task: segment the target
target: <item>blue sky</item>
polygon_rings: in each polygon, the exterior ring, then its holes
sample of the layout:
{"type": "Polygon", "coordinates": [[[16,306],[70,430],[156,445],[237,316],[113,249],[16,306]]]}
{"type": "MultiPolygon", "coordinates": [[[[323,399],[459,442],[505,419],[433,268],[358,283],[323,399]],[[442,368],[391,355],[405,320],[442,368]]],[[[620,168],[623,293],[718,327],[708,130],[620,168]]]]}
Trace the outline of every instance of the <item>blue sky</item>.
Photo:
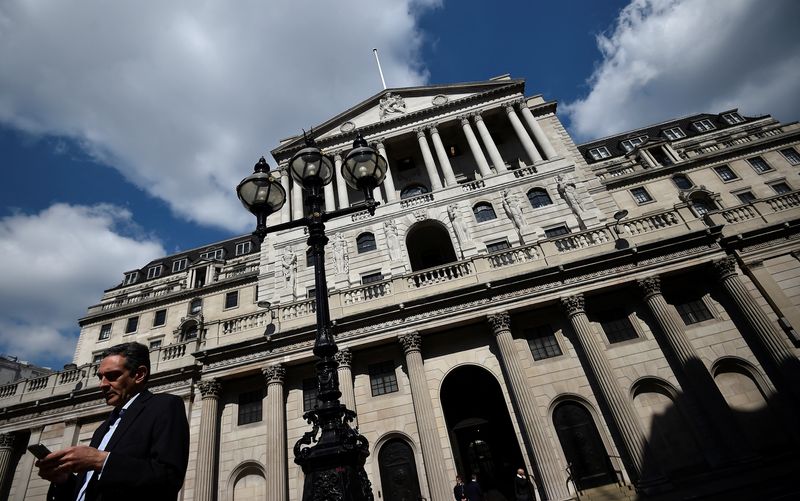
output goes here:
{"type": "Polygon", "coordinates": [[[690,113],[740,108],[744,114],[772,114],[784,121],[800,120],[800,40],[794,25],[800,14],[800,2],[789,0],[589,0],[502,2],[440,0],[240,1],[233,10],[225,1],[43,1],[1,0],[0,5],[0,146],[4,179],[0,193],[0,352],[57,368],[71,360],[78,332],[77,319],[129,270],[140,267],[153,258],[250,231],[254,219],[236,202],[234,187],[279,140],[326,119],[381,90],[371,48],[378,47],[389,87],[482,80],[504,73],[527,79],[527,92],[559,101],[559,115],[579,142],[690,113]]]}

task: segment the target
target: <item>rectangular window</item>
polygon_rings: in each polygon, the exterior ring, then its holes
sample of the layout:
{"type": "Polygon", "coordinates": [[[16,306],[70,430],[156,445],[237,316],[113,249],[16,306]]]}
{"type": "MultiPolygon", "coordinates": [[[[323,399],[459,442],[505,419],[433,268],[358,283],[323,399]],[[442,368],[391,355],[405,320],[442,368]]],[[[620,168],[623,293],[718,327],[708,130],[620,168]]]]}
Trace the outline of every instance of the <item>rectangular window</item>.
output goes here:
{"type": "Polygon", "coordinates": [[[728,124],[733,125],[740,123],[745,122],[745,120],[740,114],[733,112],[729,113],[722,114],[722,117],[728,124]]]}
{"type": "Polygon", "coordinates": [[[558,356],[562,354],[561,350],[551,326],[549,325],[543,325],[533,328],[527,332],[528,343],[533,356],[534,360],[541,360],[558,356]]]}
{"type": "Polygon", "coordinates": [[[307,299],[315,299],[316,289],[315,287],[309,287],[307,290],[307,299]]]}
{"type": "Polygon", "coordinates": [[[730,167],[726,165],[722,165],[714,168],[715,171],[720,178],[725,182],[735,180],[739,178],[735,173],[730,167]]]}
{"type": "Polygon", "coordinates": [[[100,331],[98,340],[104,340],[109,339],[112,329],[112,323],[102,324],[100,331]]]}
{"type": "Polygon", "coordinates": [[[642,204],[652,202],[653,198],[649,194],[646,189],[641,187],[631,189],[631,193],[637,204],[642,204]]]}
{"type": "Polygon", "coordinates": [[[262,390],[255,390],[239,394],[238,401],[238,425],[242,425],[262,421],[262,410],[263,394],[262,390]]]}
{"type": "Polygon", "coordinates": [[[548,239],[569,234],[570,233],[568,229],[564,224],[559,226],[548,229],[545,229],[545,235],[548,239]]]}
{"type": "Polygon", "coordinates": [[[103,357],[102,353],[98,353],[93,355],[92,364],[98,364],[102,361],[103,357]]]}
{"type": "Polygon", "coordinates": [[[157,310],[154,315],[153,326],[154,327],[161,326],[165,325],[167,309],[160,309],[162,310],[157,310]]]}
{"type": "Polygon", "coordinates": [[[239,290],[226,293],[225,298],[225,309],[234,308],[238,306],[239,294],[239,290]]]}
{"type": "Polygon", "coordinates": [[[743,203],[749,203],[753,202],[756,198],[754,194],[750,191],[746,191],[742,192],[736,193],[737,198],[743,203]]]}
{"type": "Polygon", "coordinates": [[[646,142],[648,138],[647,134],[640,136],[621,141],[621,145],[625,150],[626,152],[630,152],[636,147],[646,142]]]}
{"type": "Polygon", "coordinates": [[[241,242],[236,244],[235,251],[235,255],[238,256],[250,253],[253,244],[249,241],[245,242],[241,242]]]}
{"type": "Polygon", "coordinates": [[[510,244],[507,240],[503,240],[503,241],[487,244],[487,251],[490,253],[500,252],[510,248],[510,244]]]}
{"type": "Polygon", "coordinates": [[[371,283],[378,282],[384,280],[384,277],[381,272],[373,272],[375,273],[370,273],[362,275],[361,279],[361,283],[364,285],[371,283]]]}
{"type": "Polygon", "coordinates": [[[696,299],[676,304],[676,308],[681,318],[686,325],[690,325],[714,318],[702,299],[696,299]]]}
{"type": "Polygon", "coordinates": [[[158,266],[153,266],[149,268],[148,267],[147,275],[147,279],[151,279],[156,278],[160,276],[162,271],[162,266],[160,265],[156,265],[158,266]]]}
{"type": "Polygon", "coordinates": [[[152,350],[160,348],[162,344],[162,339],[157,339],[159,340],[153,340],[149,342],[149,349],[152,350]]]}
{"type": "Polygon", "coordinates": [[[790,165],[800,165],[800,154],[793,148],[787,148],[779,151],[783,155],[790,165]]]}
{"type": "Polygon", "coordinates": [[[760,157],[754,157],[747,160],[755,171],[758,173],[764,173],[773,170],[771,166],[764,160],[760,157]]]}
{"type": "Polygon", "coordinates": [[[136,282],[138,278],[138,271],[134,272],[132,272],[125,274],[124,283],[124,285],[127,285],[132,284],[136,282]]]}
{"type": "Polygon", "coordinates": [[[774,183],[769,186],[778,194],[782,194],[787,193],[792,191],[792,189],[787,183],[783,182],[777,182],[779,183],[774,183]]]}
{"type": "Polygon", "coordinates": [[[219,260],[223,259],[224,249],[219,249],[213,250],[202,253],[198,256],[202,259],[219,260]]]}
{"type": "Polygon", "coordinates": [[[393,361],[388,361],[377,364],[369,365],[368,372],[369,370],[372,396],[377,396],[398,391],[398,387],[394,363],[393,361]]]}
{"type": "Polygon", "coordinates": [[[636,339],[638,335],[626,313],[621,310],[611,310],[600,315],[600,324],[610,344],[616,343],[632,339],[636,339]]]}
{"type": "Polygon", "coordinates": [[[699,132],[704,132],[713,130],[716,128],[713,124],[709,119],[705,119],[694,122],[692,125],[699,132]]]}
{"type": "Polygon", "coordinates": [[[131,317],[127,319],[125,334],[129,334],[135,332],[138,328],[138,323],[139,317],[137,316],[135,317],[131,317]]]}
{"type": "Polygon", "coordinates": [[[674,127],[663,130],[664,136],[671,140],[676,140],[681,139],[686,137],[685,132],[679,127],[674,127]]]}
{"type": "Polygon", "coordinates": [[[303,379],[303,411],[306,412],[312,410],[318,406],[318,391],[316,378],[303,379]]]}
{"type": "Polygon", "coordinates": [[[674,163],[673,159],[670,156],[664,149],[663,147],[656,147],[648,150],[648,151],[658,165],[665,166],[673,165],[674,163]]]}
{"type": "Polygon", "coordinates": [[[595,160],[600,160],[611,157],[611,155],[607,147],[602,146],[597,148],[591,149],[589,151],[589,155],[595,160]]]}
{"type": "Polygon", "coordinates": [[[172,262],[172,271],[173,273],[182,271],[187,268],[188,263],[188,259],[187,258],[183,258],[172,262]]]}

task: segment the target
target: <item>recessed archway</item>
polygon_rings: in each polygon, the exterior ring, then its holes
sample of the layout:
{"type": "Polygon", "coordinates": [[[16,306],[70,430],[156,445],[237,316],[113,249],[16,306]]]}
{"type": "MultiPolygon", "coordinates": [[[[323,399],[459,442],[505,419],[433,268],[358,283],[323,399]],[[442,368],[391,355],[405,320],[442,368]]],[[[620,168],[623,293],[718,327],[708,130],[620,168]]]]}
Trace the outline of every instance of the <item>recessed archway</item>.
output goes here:
{"type": "Polygon", "coordinates": [[[383,497],[384,501],[394,501],[417,500],[421,495],[416,466],[413,450],[407,442],[401,438],[391,438],[382,445],[378,454],[378,459],[383,497]]]}
{"type": "Polygon", "coordinates": [[[443,224],[437,221],[423,221],[412,226],[409,230],[406,237],[406,245],[412,270],[416,271],[424,269],[438,267],[457,260],[455,251],[448,231],[443,224]]]}

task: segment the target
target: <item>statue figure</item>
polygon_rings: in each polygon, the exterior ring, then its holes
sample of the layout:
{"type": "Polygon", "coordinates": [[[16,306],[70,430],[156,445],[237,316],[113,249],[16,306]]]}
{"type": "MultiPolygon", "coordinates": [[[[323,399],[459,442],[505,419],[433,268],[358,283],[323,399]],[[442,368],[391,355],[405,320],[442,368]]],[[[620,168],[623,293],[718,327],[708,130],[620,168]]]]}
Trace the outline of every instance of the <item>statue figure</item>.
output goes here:
{"type": "Polygon", "coordinates": [[[347,250],[347,243],[342,233],[336,233],[334,237],[333,249],[334,251],[334,263],[337,274],[345,274],[349,272],[349,256],[347,250]]]}
{"type": "Polygon", "coordinates": [[[573,210],[577,214],[585,212],[585,207],[579,197],[574,183],[570,182],[560,175],[556,177],[557,185],[557,189],[563,198],[573,210]]]}
{"type": "Polygon", "coordinates": [[[282,266],[284,275],[285,285],[289,287],[294,293],[295,289],[297,264],[297,258],[291,247],[287,247],[282,257],[282,266]]]}
{"type": "Polygon", "coordinates": [[[406,107],[404,100],[401,96],[390,93],[387,93],[384,97],[380,99],[379,105],[380,111],[380,118],[382,119],[391,114],[405,113],[406,107]]]}
{"type": "Polygon", "coordinates": [[[519,231],[525,224],[521,206],[520,205],[518,200],[507,190],[503,190],[502,193],[503,198],[502,205],[507,215],[512,221],[519,231]]]}
{"type": "Polygon", "coordinates": [[[457,205],[453,204],[447,208],[449,218],[453,227],[460,248],[462,248],[462,258],[463,256],[463,247],[469,240],[468,234],[462,218],[458,214],[458,209],[457,205]]]}
{"type": "Polygon", "coordinates": [[[384,223],[387,240],[387,244],[389,251],[389,256],[392,261],[398,261],[402,258],[400,241],[396,224],[393,220],[388,220],[384,223]]]}

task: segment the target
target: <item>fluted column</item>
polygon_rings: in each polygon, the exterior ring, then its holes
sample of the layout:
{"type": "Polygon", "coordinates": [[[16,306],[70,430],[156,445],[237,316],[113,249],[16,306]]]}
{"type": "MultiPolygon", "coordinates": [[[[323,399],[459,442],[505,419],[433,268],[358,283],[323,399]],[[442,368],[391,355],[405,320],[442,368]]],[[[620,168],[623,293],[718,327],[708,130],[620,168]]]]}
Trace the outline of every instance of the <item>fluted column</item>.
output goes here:
{"type": "Polygon", "coordinates": [[[442,185],[426,138],[424,129],[421,128],[416,130],[418,141],[423,158],[426,170],[431,182],[431,190],[441,189],[442,185]]]}
{"type": "MultiPolygon", "coordinates": [[[[338,364],[338,372],[340,384],[340,390],[342,394],[340,398],[341,401],[349,410],[356,411],[356,405],[355,400],[353,379],[351,367],[352,359],[352,353],[348,347],[340,350],[334,356],[338,364]]],[[[357,426],[356,422],[353,426],[357,426]]]]}
{"type": "Polygon", "coordinates": [[[383,157],[387,164],[387,168],[384,183],[384,189],[385,187],[388,202],[396,201],[398,198],[396,191],[396,187],[394,183],[391,168],[384,144],[382,141],[378,141],[376,145],[379,153],[383,157]]]}
{"type": "Polygon", "coordinates": [[[529,128],[531,130],[538,145],[542,150],[544,158],[549,160],[556,157],[557,153],[538,122],[524,102],[519,103],[521,113],[529,128]]]}
{"type": "Polygon", "coordinates": [[[201,381],[198,385],[202,397],[200,425],[198,443],[194,499],[198,501],[212,501],[216,499],[216,454],[219,439],[218,432],[218,403],[222,388],[221,383],[216,379],[201,381]]]}
{"type": "Polygon", "coordinates": [[[288,501],[287,478],[287,454],[285,406],[284,391],[285,367],[281,364],[276,364],[261,369],[267,388],[266,406],[267,410],[267,447],[268,453],[266,457],[266,477],[268,498],[277,501],[288,501]]]}
{"type": "Polygon", "coordinates": [[[292,216],[293,220],[297,220],[302,219],[304,214],[303,199],[303,190],[301,186],[292,178],[291,198],[292,206],[292,216]]]}
{"type": "Polygon", "coordinates": [[[483,177],[488,177],[492,175],[492,172],[469,122],[468,117],[464,116],[461,120],[462,129],[468,142],[470,149],[478,167],[479,171],[483,177]]]}
{"type": "Polygon", "coordinates": [[[429,389],[426,378],[421,352],[421,336],[415,332],[401,335],[398,339],[403,348],[411,388],[413,405],[420,438],[422,451],[431,499],[436,500],[448,500],[453,496],[446,473],[442,442],[439,434],[429,389]]]}
{"type": "Polygon", "coordinates": [[[443,172],[445,180],[445,184],[448,186],[453,186],[457,184],[457,182],[445,148],[443,144],[436,125],[429,128],[431,139],[434,145],[438,160],[443,172]]]}
{"type": "Polygon", "coordinates": [[[638,280],[637,284],[663,336],[663,340],[678,364],[673,370],[690,401],[686,407],[699,431],[698,435],[703,450],[714,463],[740,459],[745,456],[742,441],[738,439],[741,435],[735,424],[735,418],[707,368],[702,362],[688,339],[682,326],[663,296],[659,277],[653,276],[638,280]]]}
{"type": "Polygon", "coordinates": [[[543,160],[536,147],[521,122],[514,109],[513,104],[510,103],[506,105],[505,109],[509,119],[523,147],[531,160],[534,164],[543,160]]]}
{"type": "Polygon", "coordinates": [[[284,189],[287,197],[287,200],[281,208],[280,212],[281,222],[283,223],[291,221],[291,210],[290,193],[291,193],[289,176],[287,167],[281,167],[280,170],[280,180],[282,188],[284,189]]]}
{"type": "Polygon", "coordinates": [[[6,484],[12,481],[12,475],[9,475],[9,470],[14,449],[15,441],[16,436],[12,433],[0,433],[0,493],[7,492],[9,485],[6,484]]]}
{"type": "Polygon", "coordinates": [[[343,164],[341,153],[338,152],[334,154],[334,163],[335,177],[339,208],[344,208],[350,206],[349,198],[347,189],[347,185],[341,172],[342,162],[343,164]]]}
{"type": "Polygon", "coordinates": [[[798,371],[798,361],[793,355],[789,348],[785,337],[772,322],[747,289],[736,270],[736,260],[732,257],[727,257],[713,263],[714,268],[725,289],[743,315],[760,342],[762,349],[753,351],[762,351],[769,357],[769,361],[779,372],[783,381],[775,381],[776,385],[782,390],[791,392],[795,400],[795,408],[800,400],[800,387],[797,383],[800,379],[798,371]]]}
{"type": "Polygon", "coordinates": [[[510,316],[508,312],[502,312],[488,316],[487,320],[494,334],[511,391],[517,403],[522,420],[521,426],[525,431],[535,455],[534,459],[540,475],[539,482],[540,488],[545,491],[547,499],[566,499],[570,497],[566,484],[566,476],[564,472],[566,465],[562,465],[554,452],[554,443],[549,439],[545,429],[546,425],[537,410],[535,400],[531,392],[529,384],[523,372],[510,327],[510,316]]]}
{"type": "Polygon", "coordinates": [[[647,442],[631,403],[619,387],[605,354],[603,347],[593,330],[585,313],[583,296],[580,294],[561,298],[561,305],[568,317],[572,328],[576,335],[600,390],[601,395],[611,413],[632,462],[632,474],[637,478],[641,479],[643,471],[645,452],[647,442]]]}
{"type": "Polygon", "coordinates": [[[494,165],[495,170],[497,173],[508,172],[505,163],[500,154],[493,139],[480,114],[476,114],[474,117],[474,121],[481,137],[481,139],[494,165]]]}
{"type": "Polygon", "coordinates": [[[333,179],[331,182],[324,186],[325,210],[328,211],[332,211],[336,209],[334,190],[334,186],[333,179]]]}

